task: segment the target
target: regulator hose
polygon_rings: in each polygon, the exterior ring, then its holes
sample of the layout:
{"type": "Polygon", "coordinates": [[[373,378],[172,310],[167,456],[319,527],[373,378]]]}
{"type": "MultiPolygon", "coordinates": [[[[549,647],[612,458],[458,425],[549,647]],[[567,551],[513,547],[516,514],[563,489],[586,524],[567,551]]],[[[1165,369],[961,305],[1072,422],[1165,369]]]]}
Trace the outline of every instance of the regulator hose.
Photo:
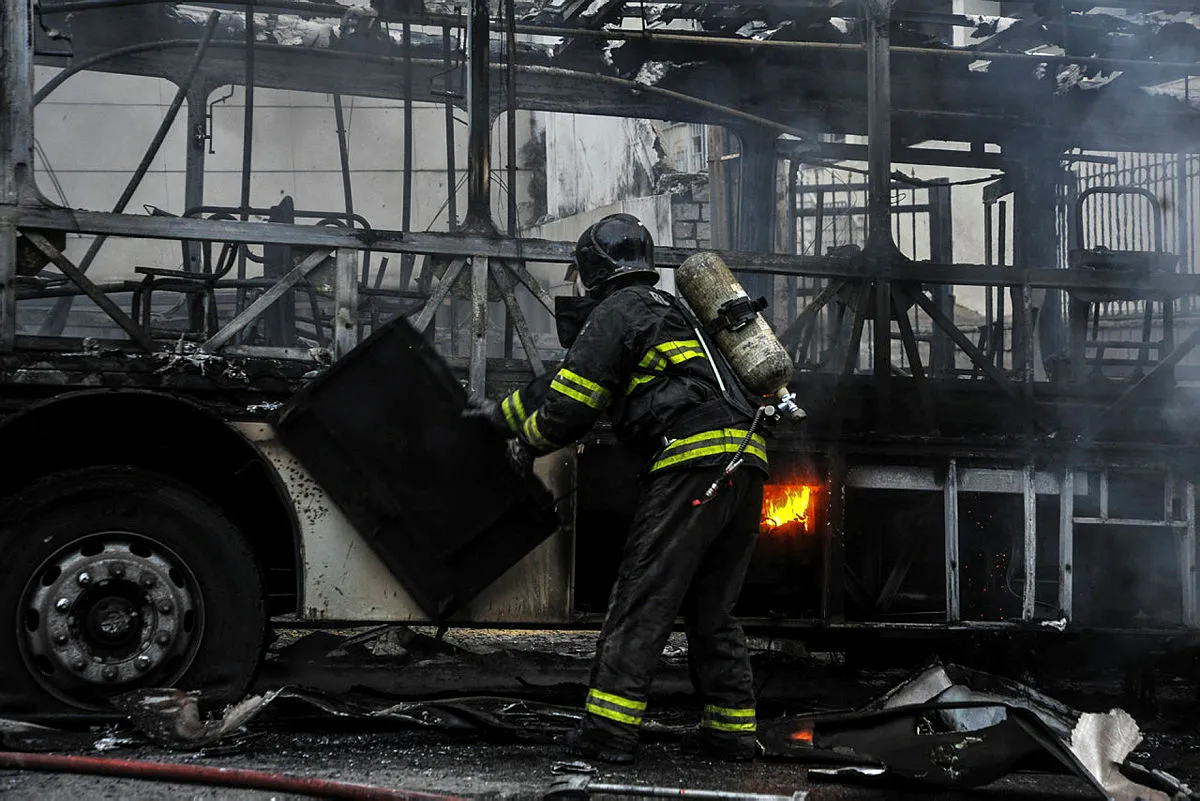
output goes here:
{"type": "Polygon", "coordinates": [[[0,769],[7,769],[99,775],[143,780],[279,791],[324,798],[369,800],[400,799],[415,801],[459,801],[458,797],[306,777],[289,776],[265,771],[89,757],[0,751],[0,769]]]}
{"type": "Polygon", "coordinates": [[[766,411],[765,407],[759,407],[756,411],[754,417],[748,430],[730,461],[723,470],[721,474],[709,487],[701,498],[693,499],[691,505],[695,507],[706,503],[716,495],[722,484],[728,481],[730,476],[743,464],[742,456],[752,439],[766,411]]]}

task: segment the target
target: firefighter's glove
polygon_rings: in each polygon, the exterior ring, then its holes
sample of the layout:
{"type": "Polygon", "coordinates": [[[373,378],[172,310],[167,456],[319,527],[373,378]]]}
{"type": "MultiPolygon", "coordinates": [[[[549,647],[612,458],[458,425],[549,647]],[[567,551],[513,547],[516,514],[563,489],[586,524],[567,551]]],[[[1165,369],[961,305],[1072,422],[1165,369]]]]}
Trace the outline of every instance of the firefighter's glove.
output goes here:
{"type": "Polygon", "coordinates": [[[531,475],[533,471],[533,464],[537,454],[527,443],[519,439],[513,439],[508,442],[506,457],[510,466],[523,478],[531,475]]]}
{"type": "Polygon", "coordinates": [[[486,398],[480,399],[472,398],[460,416],[465,419],[478,420],[486,423],[499,435],[506,438],[512,436],[512,432],[509,428],[499,404],[492,400],[486,398]]]}

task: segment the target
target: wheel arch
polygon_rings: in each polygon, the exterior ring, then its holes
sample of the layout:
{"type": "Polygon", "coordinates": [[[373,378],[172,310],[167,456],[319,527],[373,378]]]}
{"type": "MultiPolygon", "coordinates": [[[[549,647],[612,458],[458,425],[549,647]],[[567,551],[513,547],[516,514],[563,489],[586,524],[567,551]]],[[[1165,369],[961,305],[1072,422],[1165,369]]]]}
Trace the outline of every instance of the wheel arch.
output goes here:
{"type": "Polygon", "coordinates": [[[268,459],[243,435],[216,412],[190,399],[150,390],[85,390],[61,394],[28,406],[0,421],[0,452],[11,456],[0,462],[0,483],[6,496],[54,472],[105,464],[127,465],[164,473],[195,488],[216,503],[246,537],[262,570],[268,615],[293,613],[299,609],[302,561],[298,519],[285,486],[268,459]]]}

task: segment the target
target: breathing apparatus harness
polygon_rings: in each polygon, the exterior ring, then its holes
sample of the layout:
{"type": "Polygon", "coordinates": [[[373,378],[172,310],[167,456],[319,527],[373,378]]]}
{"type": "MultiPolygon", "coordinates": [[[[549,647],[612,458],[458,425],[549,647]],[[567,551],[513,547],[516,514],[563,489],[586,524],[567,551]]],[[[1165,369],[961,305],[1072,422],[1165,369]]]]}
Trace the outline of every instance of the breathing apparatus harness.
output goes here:
{"type": "MultiPolygon", "coordinates": [[[[708,359],[722,396],[718,403],[727,410],[731,407],[742,415],[752,417],[749,429],[719,476],[708,488],[702,496],[691,501],[691,507],[698,507],[715,498],[721,489],[732,485],[732,476],[744,463],[744,453],[762,424],[778,422],[779,412],[775,405],[760,405],[755,408],[749,402],[750,393],[727,363],[724,354],[708,342],[708,333],[684,299],[674,296],[674,304],[687,319],[708,359]]],[[[711,413],[706,404],[696,410],[695,418],[711,413]]],[[[713,325],[712,334],[724,326],[713,325]]],[[[685,415],[685,419],[694,419],[692,415],[685,415]]]]}

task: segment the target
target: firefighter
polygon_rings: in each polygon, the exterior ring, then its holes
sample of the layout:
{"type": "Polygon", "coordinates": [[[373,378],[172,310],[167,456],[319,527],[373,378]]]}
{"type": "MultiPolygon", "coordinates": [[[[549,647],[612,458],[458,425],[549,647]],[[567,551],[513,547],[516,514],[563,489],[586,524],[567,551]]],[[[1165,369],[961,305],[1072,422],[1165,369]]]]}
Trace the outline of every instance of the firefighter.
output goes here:
{"type": "Polygon", "coordinates": [[[691,748],[724,759],[749,760],[757,754],[755,701],[745,636],[733,613],[757,536],[767,462],[765,438],[751,431],[757,404],[738,384],[729,367],[674,296],[658,288],[652,236],[635,216],[619,214],[606,217],[582,232],[574,252],[574,265],[586,296],[561,299],[556,312],[561,340],[568,351],[558,371],[501,400],[474,403],[465,414],[487,419],[512,442],[510,451],[527,470],[533,458],[578,441],[606,412],[620,441],[644,458],[636,511],[598,642],[581,726],[566,737],[569,754],[616,763],[633,763],[654,671],[678,614],[684,614],[691,681],[705,703],[699,728],[689,739],[691,748]],[[734,456],[742,458],[738,470],[725,474],[734,456]]]}

